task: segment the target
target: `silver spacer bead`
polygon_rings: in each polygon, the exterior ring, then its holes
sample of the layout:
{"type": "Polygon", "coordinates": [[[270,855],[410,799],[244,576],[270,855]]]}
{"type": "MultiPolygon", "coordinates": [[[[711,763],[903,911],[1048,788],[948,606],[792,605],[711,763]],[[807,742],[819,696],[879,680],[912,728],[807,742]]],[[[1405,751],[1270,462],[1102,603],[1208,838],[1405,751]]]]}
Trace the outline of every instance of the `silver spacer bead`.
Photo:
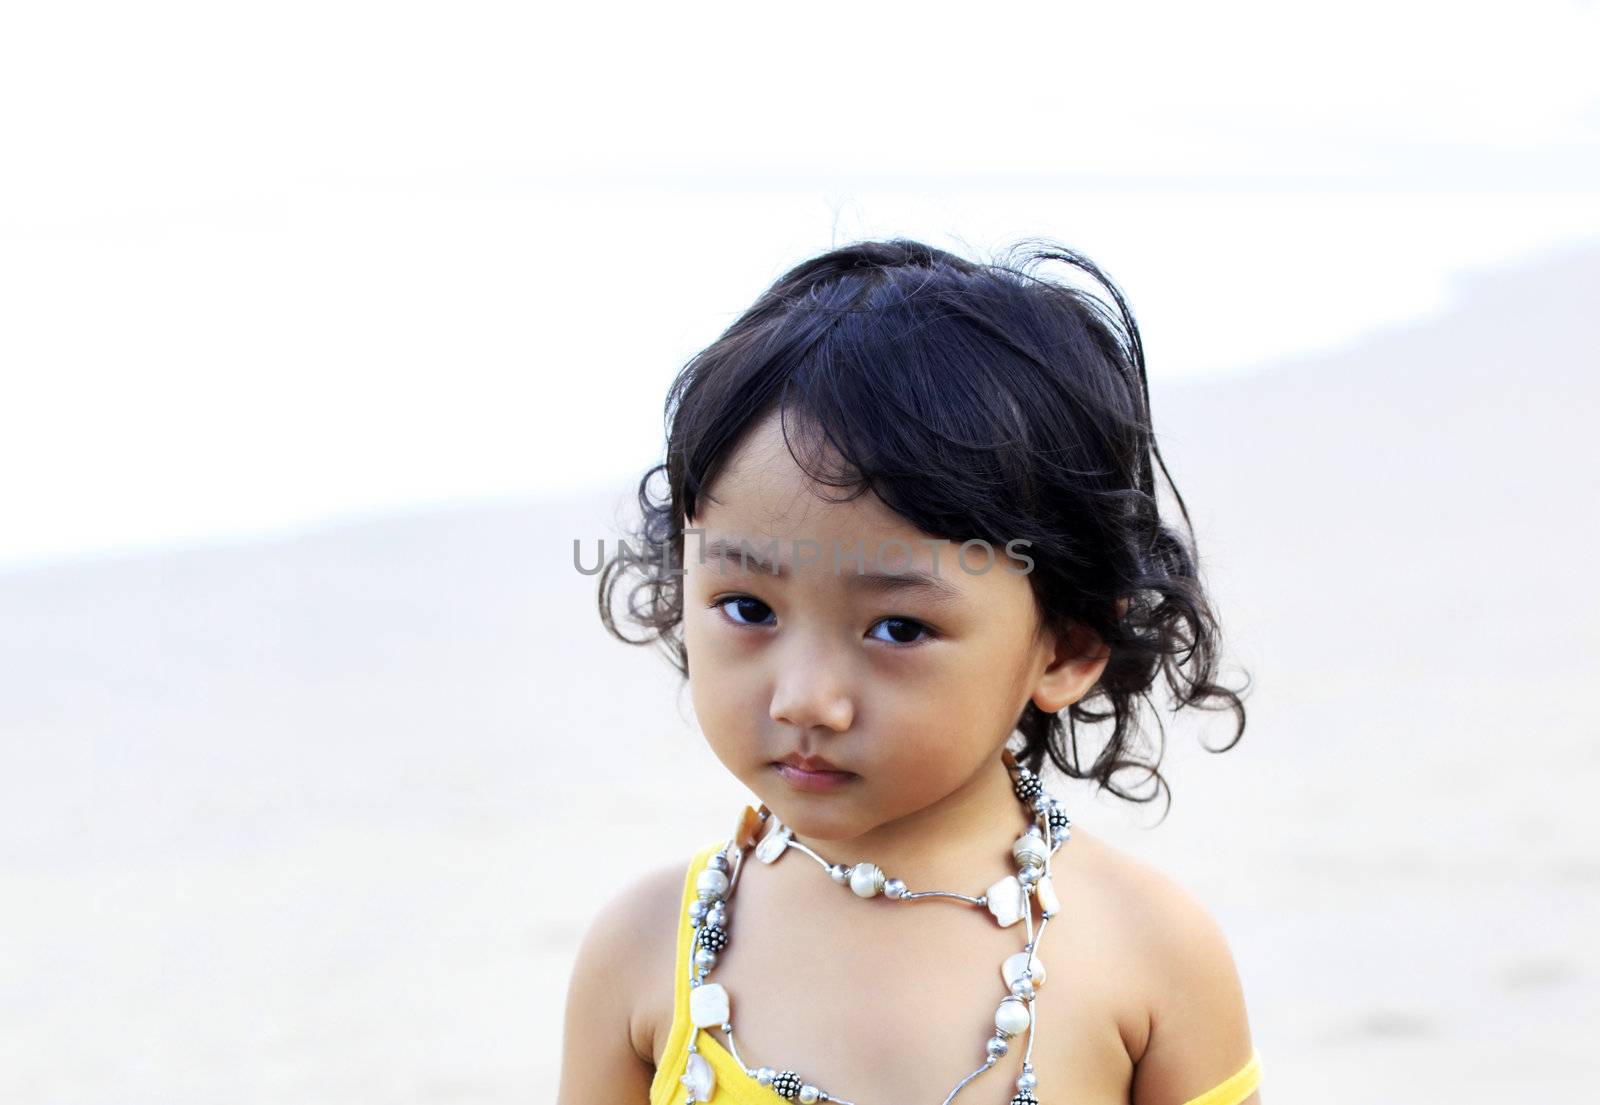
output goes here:
{"type": "Polygon", "coordinates": [[[1007,1040],[999,1035],[989,1039],[985,1046],[988,1056],[992,1058],[998,1058],[1005,1055],[1009,1049],[1009,1044],[1007,1040]]]}
{"type": "Polygon", "coordinates": [[[707,866],[720,871],[727,872],[730,868],[729,862],[725,853],[719,851],[711,856],[708,861],[707,866]]]}
{"type": "Polygon", "coordinates": [[[1041,814],[1046,813],[1052,808],[1056,800],[1047,794],[1041,794],[1033,800],[1032,807],[1034,811],[1041,814]]]}
{"type": "Polygon", "coordinates": [[[805,1105],[812,1105],[819,1100],[820,1093],[819,1088],[811,1084],[803,1084],[798,1094],[798,1100],[805,1105]]]}
{"type": "Polygon", "coordinates": [[[1037,1086],[1037,1077],[1031,1073],[1024,1073],[1017,1078],[1016,1083],[1016,1087],[1018,1091],[1025,1092],[1034,1090],[1037,1086]]]}
{"type": "Polygon", "coordinates": [[[770,1086],[776,1075],[775,1069],[768,1066],[764,1066],[755,1071],[755,1077],[759,1084],[766,1086],[770,1086]]]}
{"type": "Polygon", "coordinates": [[[898,899],[904,897],[907,892],[907,886],[903,880],[893,877],[885,882],[883,890],[885,897],[892,899],[898,899]]]}
{"type": "Polygon", "coordinates": [[[702,946],[694,952],[694,962],[696,966],[708,971],[715,966],[717,959],[717,953],[710,948],[702,946]]]}
{"type": "Polygon", "coordinates": [[[1011,993],[1016,997],[1029,1002],[1033,1001],[1036,995],[1035,989],[1031,981],[1024,979],[1014,984],[1011,988],[1011,993]]]}
{"type": "Polygon", "coordinates": [[[1031,887],[1037,883],[1042,874],[1042,868],[1034,867],[1027,867],[1020,871],[1017,877],[1020,883],[1026,887],[1031,887]]]}
{"type": "Polygon", "coordinates": [[[836,863],[829,867],[828,872],[831,879],[835,882],[842,885],[848,885],[850,877],[851,869],[845,865],[836,863]]]}

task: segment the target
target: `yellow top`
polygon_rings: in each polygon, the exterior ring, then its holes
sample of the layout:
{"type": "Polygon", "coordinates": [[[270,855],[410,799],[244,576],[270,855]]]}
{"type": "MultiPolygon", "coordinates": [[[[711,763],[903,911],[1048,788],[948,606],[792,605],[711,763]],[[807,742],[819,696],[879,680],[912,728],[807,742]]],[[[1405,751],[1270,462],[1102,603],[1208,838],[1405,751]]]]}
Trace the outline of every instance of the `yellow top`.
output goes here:
{"type": "MultiPolygon", "coordinates": [[[[694,1036],[699,1055],[707,1061],[714,1076],[714,1089],[708,1101],[712,1105],[787,1105],[787,1100],[770,1087],[757,1083],[710,1032],[697,1032],[689,1018],[689,967],[694,931],[686,915],[696,896],[696,878],[713,852],[724,846],[721,840],[698,851],[688,868],[679,912],[674,1011],[665,1050],[650,1087],[649,1105],[682,1105],[689,1100],[688,1090],[680,1080],[687,1069],[689,1043],[694,1036]]],[[[1259,1055],[1254,1052],[1245,1066],[1222,1083],[1182,1105],[1238,1105],[1259,1087],[1262,1071],[1259,1055]]]]}

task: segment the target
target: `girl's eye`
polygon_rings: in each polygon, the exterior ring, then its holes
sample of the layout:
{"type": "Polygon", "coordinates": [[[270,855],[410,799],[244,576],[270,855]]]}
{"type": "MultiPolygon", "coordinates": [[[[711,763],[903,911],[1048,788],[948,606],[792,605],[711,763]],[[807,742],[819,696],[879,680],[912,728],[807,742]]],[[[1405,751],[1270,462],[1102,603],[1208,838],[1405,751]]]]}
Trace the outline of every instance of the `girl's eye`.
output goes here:
{"type": "MultiPolygon", "coordinates": [[[[895,616],[882,619],[871,628],[874,638],[895,645],[906,646],[918,644],[937,635],[931,628],[913,619],[895,616]],[[887,630],[887,636],[878,636],[875,631],[881,628],[887,630]]],[[[769,617],[773,612],[768,605],[750,596],[731,596],[713,601],[711,605],[736,625],[753,626],[770,625],[769,617]]]]}
{"type": "Polygon", "coordinates": [[[749,625],[762,624],[765,620],[761,612],[770,613],[770,608],[759,600],[749,596],[735,596],[715,601],[713,605],[722,610],[726,616],[737,624],[749,625]],[[730,607],[737,610],[737,614],[728,613],[730,607]]]}
{"type": "MultiPolygon", "coordinates": [[[[886,627],[891,633],[888,642],[899,645],[909,645],[919,643],[918,633],[924,638],[930,638],[934,635],[929,628],[921,623],[911,619],[902,617],[891,617],[880,620],[873,628],[886,627]],[[907,635],[911,639],[901,639],[901,635],[907,635]]],[[[879,636],[879,640],[886,639],[879,636]]]]}

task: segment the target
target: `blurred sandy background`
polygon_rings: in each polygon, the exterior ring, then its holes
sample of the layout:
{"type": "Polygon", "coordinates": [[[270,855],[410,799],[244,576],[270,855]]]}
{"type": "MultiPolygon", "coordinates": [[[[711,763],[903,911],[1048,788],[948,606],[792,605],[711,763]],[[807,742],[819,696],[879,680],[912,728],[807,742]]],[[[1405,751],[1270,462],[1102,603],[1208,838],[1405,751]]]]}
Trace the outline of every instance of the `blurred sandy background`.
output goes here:
{"type": "Polygon", "coordinates": [[[1036,233],[1084,250],[1127,291],[1146,342],[1157,432],[1195,520],[1231,663],[1254,676],[1248,733],[1224,756],[1199,750],[1228,731],[1214,715],[1170,726],[1171,817],[1063,788],[1077,817],[1192,886],[1224,923],[1244,979],[1271,1105],[1448,1105],[1594,1098],[1600,1079],[1600,957],[1587,934],[1600,918],[1596,425],[1600,204],[1600,10],[1591,0],[1349,0],[1330,10],[1257,0],[992,7],[953,2],[663,5],[395,4],[349,0],[243,5],[75,0],[0,13],[0,1105],[493,1105],[553,1098],[570,958],[602,895],[590,881],[675,861],[725,832],[746,796],[705,750],[665,660],[607,637],[571,546],[612,537],[661,441],[661,401],[672,373],[789,264],[850,238],[905,234],[976,256],[1036,233]]]}
{"type": "MultiPolygon", "coordinates": [[[[608,639],[594,617],[593,583],[572,568],[572,540],[613,535],[631,489],[602,496],[449,511],[308,531],[294,539],[17,572],[0,577],[0,905],[0,1098],[8,1102],[506,1102],[548,1099],[557,1074],[562,1000],[575,943],[598,902],[581,889],[593,875],[676,859],[725,832],[744,795],[703,748],[663,660],[608,639]]],[[[1589,578],[1595,541],[1599,251],[1575,251],[1464,281],[1450,310],[1425,324],[1381,332],[1332,354],[1231,380],[1154,386],[1153,407],[1171,469],[1191,505],[1231,653],[1257,680],[1244,742],[1221,757],[1198,752],[1192,724],[1172,728],[1174,804],[1169,820],[1064,786],[1079,819],[1167,869],[1209,902],[1233,940],[1274,1102],[1478,1102],[1587,1099],[1599,1074],[1600,959],[1591,937],[1600,909],[1595,702],[1600,606],[1589,578]]]]}

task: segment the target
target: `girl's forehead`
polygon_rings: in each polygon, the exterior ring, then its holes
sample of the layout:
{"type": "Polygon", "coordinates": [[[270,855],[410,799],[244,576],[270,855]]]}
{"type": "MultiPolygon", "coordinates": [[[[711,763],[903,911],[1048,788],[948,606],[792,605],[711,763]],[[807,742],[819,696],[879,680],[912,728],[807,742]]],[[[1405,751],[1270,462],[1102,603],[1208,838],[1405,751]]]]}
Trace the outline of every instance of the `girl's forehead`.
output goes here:
{"type": "Polygon", "coordinates": [[[798,427],[791,417],[786,428],[776,412],[756,422],[734,447],[713,482],[700,497],[698,507],[700,521],[715,515],[739,515],[743,522],[762,517],[774,524],[783,522],[798,523],[815,518],[838,524],[853,523],[891,529],[909,527],[870,492],[851,497],[852,488],[831,486],[816,479],[813,472],[833,477],[850,471],[848,464],[811,429],[798,427]],[[796,451],[806,460],[804,468],[796,458],[796,451]]]}
{"type": "Polygon", "coordinates": [[[897,540],[914,545],[927,537],[870,491],[832,486],[815,481],[783,450],[781,455],[730,465],[698,499],[696,516],[689,524],[719,538],[762,540],[864,541],[873,545],[897,540]]]}
{"type": "MultiPolygon", "coordinates": [[[[820,483],[796,461],[774,414],[753,428],[698,499],[695,518],[686,520],[685,560],[719,572],[730,566],[781,576],[790,565],[807,575],[834,575],[856,587],[866,575],[870,586],[906,589],[907,583],[888,584],[885,575],[913,576],[924,592],[949,601],[1011,583],[1022,583],[1004,549],[983,543],[989,551],[973,550],[958,560],[959,541],[930,536],[899,515],[871,491],[820,483]]],[[[839,458],[813,452],[809,435],[795,441],[807,462],[832,475],[839,458]]]]}

